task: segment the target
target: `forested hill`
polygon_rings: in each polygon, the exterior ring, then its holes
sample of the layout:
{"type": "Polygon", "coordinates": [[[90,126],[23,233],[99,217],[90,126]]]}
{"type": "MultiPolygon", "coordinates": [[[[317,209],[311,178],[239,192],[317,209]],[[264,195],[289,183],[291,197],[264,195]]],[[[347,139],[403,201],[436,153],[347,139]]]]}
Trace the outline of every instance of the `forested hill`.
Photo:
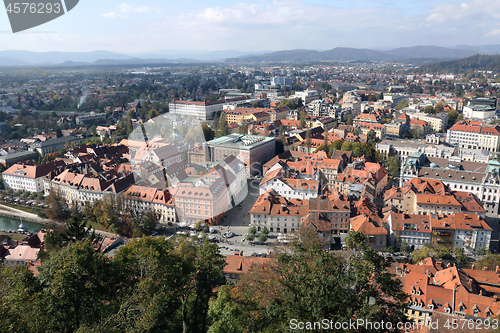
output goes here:
{"type": "Polygon", "coordinates": [[[421,66],[418,70],[419,73],[445,73],[464,74],[478,70],[483,71],[491,71],[494,73],[500,73],[500,55],[478,55],[480,54],[466,58],[457,60],[445,61],[421,66]]]}

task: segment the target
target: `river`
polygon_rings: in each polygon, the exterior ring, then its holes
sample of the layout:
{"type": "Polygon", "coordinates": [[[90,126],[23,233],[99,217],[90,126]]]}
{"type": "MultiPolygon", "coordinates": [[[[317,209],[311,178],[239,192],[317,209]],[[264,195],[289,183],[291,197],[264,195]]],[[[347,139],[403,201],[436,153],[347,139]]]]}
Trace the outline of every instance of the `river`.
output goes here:
{"type": "MultiPolygon", "coordinates": [[[[18,228],[21,221],[18,219],[2,216],[0,216],[0,230],[10,231],[9,230],[17,231],[18,228]]],[[[46,228],[46,226],[45,225],[32,222],[26,221],[23,220],[23,224],[29,229],[28,231],[32,233],[36,233],[42,229],[46,228]]]]}

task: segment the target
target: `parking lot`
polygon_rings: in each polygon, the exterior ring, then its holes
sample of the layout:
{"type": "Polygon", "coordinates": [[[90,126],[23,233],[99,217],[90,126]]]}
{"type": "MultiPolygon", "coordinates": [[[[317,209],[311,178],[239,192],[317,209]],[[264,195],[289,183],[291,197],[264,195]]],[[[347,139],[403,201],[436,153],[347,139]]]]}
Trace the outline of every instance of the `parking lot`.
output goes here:
{"type": "Polygon", "coordinates": [[[229,255],[233,254],[237,252],[243,251],[243,255],[262,254],[262,255],[266,254],[270,251],[273,251],[274,243],[275,239],[270,237],[266,244],[252,244],[244,238],[248,232],[248,226],[217,226],[213,228],[217,231],[217,238],[221,237],[222,241],[218,243],[222,255],[229,255]],[[228,231],[234,233],[233,237],[227,239],[221,236],[228,231]]]}

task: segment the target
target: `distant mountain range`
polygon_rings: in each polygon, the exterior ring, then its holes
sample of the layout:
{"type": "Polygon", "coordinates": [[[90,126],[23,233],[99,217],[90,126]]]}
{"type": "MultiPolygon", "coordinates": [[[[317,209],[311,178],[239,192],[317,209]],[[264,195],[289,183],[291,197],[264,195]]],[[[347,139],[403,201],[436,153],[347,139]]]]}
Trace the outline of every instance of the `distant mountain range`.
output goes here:
{"type": "Polygon", "coordinates": [[[446,61],[423,65],[418,68],[417,72],[422,73],[446,73],[465,74],[474,71],[491,71],[495,73],[500,72],[500,55],[497,54],[493,55],[478,55],[456,60],[446,61]]]}
{"type": "Polygon", "coordinates": [[[233,58],[225,60],[228,62],[293,62],[316,61],[390,61],[416,59],[457,59],[471,56],[478,53],[470,49],[455,49],[432,46],[415,46],[413,47],[406,47],[383,51],[372,50],[368,49],[346,48],[338,47],[330,50],[324,51],[305,50],[301,49],[297,50],[281,51],[254,56],[233,58]]]}
{"type": "Polygon", "coordinates": [[[301,49],[270,52],[263,51],[259,52],[248,52],[233,50],[207,51],[201,50],[159,50],[141,53],[125,54],[106,51],[78,52],[38,52],[11,50],[0,52],[0,66],[39,66],[62,65],[68,66],[99,65],[159,64],[177,62],[218,62],[225,61],[231,63],[291,62],[298,63],[318,61],[401,61],[413,59],[424,59],[436,61],[466,58],[476,54],[493,54],[500,53],[500,44],[498,45],[490,45],[476,46],[460,45],[454,48],[449,48],[433,46],[423,46],[405,47],[388,50],[378,50],[338,47],[324,51],[301,49]]]}

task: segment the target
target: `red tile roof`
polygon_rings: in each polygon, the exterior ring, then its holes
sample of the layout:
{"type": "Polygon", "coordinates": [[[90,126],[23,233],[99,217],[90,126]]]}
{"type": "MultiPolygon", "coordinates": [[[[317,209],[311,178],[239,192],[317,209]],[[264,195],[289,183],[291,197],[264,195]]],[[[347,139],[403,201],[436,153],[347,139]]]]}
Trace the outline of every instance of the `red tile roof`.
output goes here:
{"type": "Polygon", "coordinates": [[[386,235],[388,234],[386,229],[380,226],[376,223],[370,220],[367,216],[363,214],[364,215],[359,215],[350,219],[351,229],[357,232],[361,232],[365,235],[386,235]]]}

